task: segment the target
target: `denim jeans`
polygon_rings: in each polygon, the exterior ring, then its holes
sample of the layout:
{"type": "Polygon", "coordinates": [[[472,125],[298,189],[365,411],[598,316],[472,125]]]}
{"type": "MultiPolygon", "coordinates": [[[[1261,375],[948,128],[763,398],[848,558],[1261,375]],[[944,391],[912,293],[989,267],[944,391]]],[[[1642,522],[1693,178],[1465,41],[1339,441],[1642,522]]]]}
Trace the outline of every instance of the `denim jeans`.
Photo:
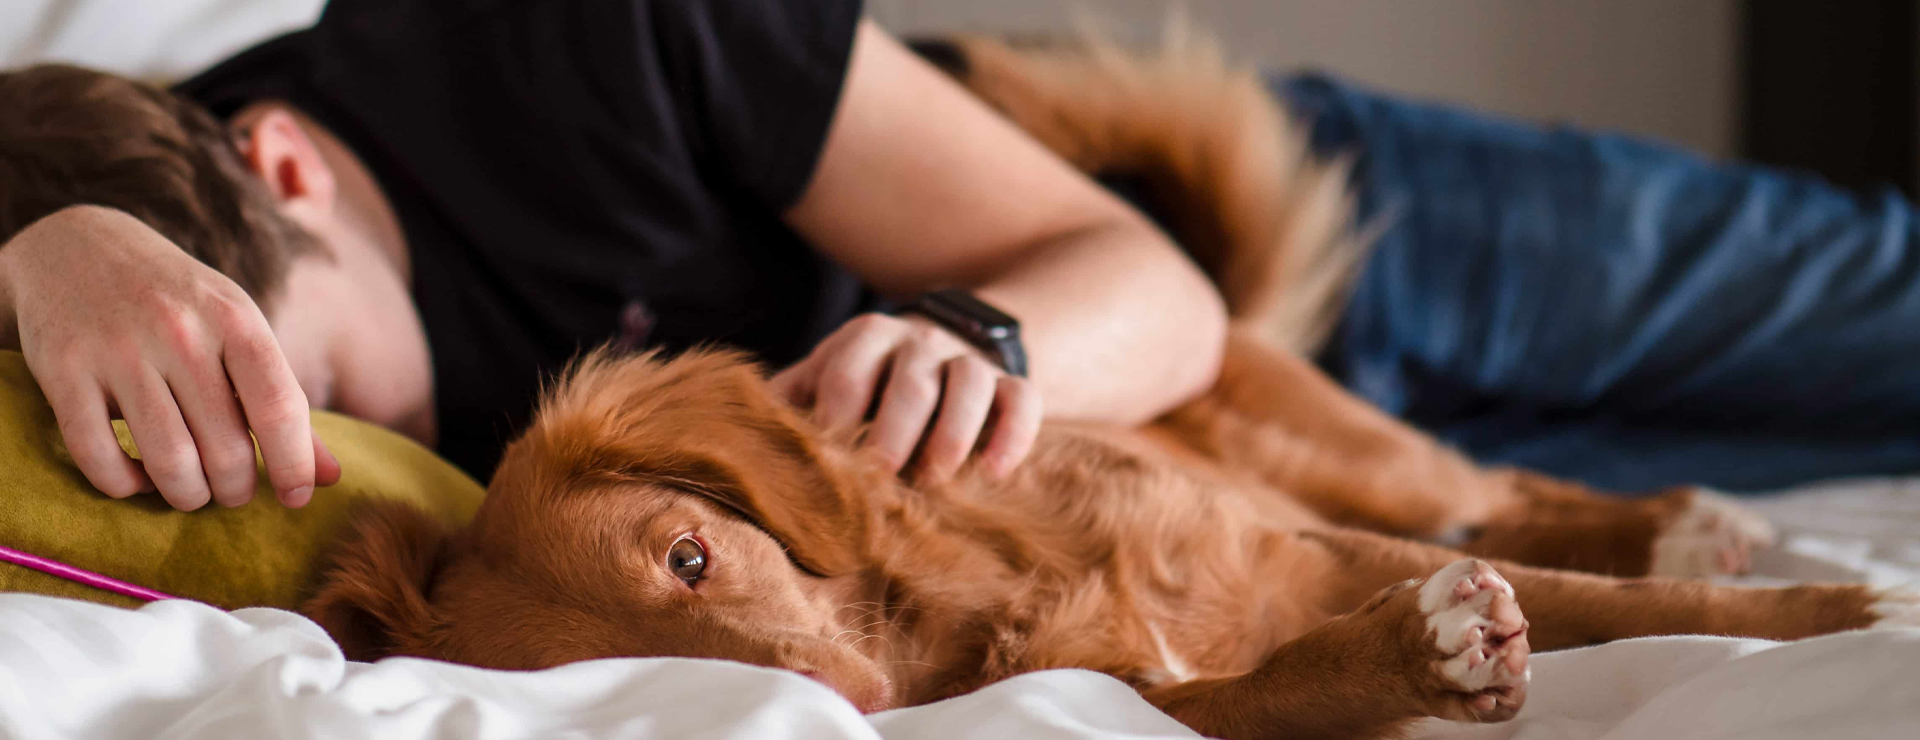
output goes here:
{"type": "Polygon", "coordinates": [[[1309,129],[1317,152],[1354,155],[1361,221],[1382,230],[1321,364],[1351,390],[1484,462],[1518,464],[1605,487],[1632,491],[1688,481],[1737,490],[1759,490],[1830,477],[1920,472],[1920,252],[1913,204],[1891,190],[1868,195],[1844,191],[1806,174],[1712,161],[1684,151],[1622,136],[1526,124],[1385,96],[1315,74],[1274,78],[1271,88],[1309,129]]]}

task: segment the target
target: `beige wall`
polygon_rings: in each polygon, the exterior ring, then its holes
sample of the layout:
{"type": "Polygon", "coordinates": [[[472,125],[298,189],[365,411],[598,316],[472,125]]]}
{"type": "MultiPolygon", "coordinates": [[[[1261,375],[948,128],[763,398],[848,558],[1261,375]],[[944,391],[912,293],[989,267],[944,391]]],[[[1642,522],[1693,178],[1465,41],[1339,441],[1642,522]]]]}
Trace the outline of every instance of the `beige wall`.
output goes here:
{"type": "MultiPolygon", "coordinates": [[[[1200,26],[1222,37],[1242,59],[1277,68],[1312,66],[1391,90],[1446,100],[1535,119],[1622,130],[1672,140],[1715,155],[1729,155],[1736,145],[1738,89],[1736,0],[1192,0],[1185,4],[1200,26]]],[[[898,33],[959,29],[985,31],[1071,29],[1076,8],[1119,20],[1130,34],[1149,39],[1173,4],[1154,0],[868,0],[874,15],[898,33]]]]}

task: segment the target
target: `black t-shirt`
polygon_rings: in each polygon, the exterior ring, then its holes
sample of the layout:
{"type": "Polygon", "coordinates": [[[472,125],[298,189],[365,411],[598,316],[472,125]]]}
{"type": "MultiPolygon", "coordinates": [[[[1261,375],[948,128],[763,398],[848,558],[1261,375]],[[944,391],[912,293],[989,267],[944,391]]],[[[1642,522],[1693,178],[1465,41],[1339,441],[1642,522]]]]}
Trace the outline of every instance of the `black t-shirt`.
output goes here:
{"type": "Polygon", "coordinates": [[[265,97],[286,100],[334,132],[366,163],[397,210],[411,250],[414,294],[431,345],[441,454],[482,479],[489,478],[503,443],[524,425],[542,382],[579,352],[611,340],[677,349],[708,342],[738,346],[775,365],[796,360],[827,333],[875,299],[849,275],[813,251],[778,219],[810,180],[838,99],[860,10],[858,0],[334,0],[314,27],[269,41],[179,86],[178,91],[224,116],[265,97]]]}

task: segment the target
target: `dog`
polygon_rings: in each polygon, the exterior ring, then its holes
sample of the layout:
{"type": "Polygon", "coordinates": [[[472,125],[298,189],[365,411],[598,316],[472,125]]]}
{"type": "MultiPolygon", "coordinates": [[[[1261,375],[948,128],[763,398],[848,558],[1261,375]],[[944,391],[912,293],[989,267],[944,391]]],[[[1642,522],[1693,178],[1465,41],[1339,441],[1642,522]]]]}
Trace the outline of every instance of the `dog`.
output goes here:
{"type": "Polygon", "coordinates": [[[1142,60],[1099,47],[1022,47],[979,37],[920,46],[962,83],[1087,172],[1142,175],[1175,235],[1226,294],[1234,324],[1221,376],[1207,394],[1141,429],[1051,422],[1017,472],[996,482],[965,468],[949,483],[917,484],[892,474],[845,437],[827,435],[768,390],[762,371],[743,356],[709,349],[671,357],[593,352],[550,388],[528,430],[508,447],[475,519],[457,531],[405,506],[377,505],[362,512],[303,609],[357,661],[404,654],[504,669],[534,669],[611,656],[679,656],[733,660],[792,670],[830,686],[864,712],[935,702],[1029,670],[1082,667],[1115,676],[1196,732],[1223,738],[1379,738],[1425,716],[1490,723],[1512,718],[1525,703],[1530,652],[1656,634],[1705,633],[1787,639],[1920,620],[1920,598],[1850,584],[1736,589],[1696,579],[1740,569],[1773,536],[1763,521],[1705,490],[1678,489],[1640,500],[1612,497],[1528,471],[1481,467],[1347,393],[1302,357],[1325,332],[1362,247],[1352,228],[1341,164],[1314,161],[1253,76],[1189,51],[1142,60]]]}

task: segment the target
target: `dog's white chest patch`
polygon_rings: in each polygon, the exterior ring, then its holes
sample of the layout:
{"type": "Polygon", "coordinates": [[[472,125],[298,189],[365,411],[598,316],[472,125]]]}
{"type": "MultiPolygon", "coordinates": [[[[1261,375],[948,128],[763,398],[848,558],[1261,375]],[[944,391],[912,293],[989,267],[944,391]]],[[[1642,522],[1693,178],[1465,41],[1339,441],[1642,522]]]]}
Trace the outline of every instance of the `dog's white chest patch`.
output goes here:
{"type": "Polygon", "coordinates": [[[1148,621],[1147,626],[1154,641],[1164,668],[1176,683],[1191,680],[1194,674],[1183,658],[1171,650],[1158,623],[1148,621]]]}

